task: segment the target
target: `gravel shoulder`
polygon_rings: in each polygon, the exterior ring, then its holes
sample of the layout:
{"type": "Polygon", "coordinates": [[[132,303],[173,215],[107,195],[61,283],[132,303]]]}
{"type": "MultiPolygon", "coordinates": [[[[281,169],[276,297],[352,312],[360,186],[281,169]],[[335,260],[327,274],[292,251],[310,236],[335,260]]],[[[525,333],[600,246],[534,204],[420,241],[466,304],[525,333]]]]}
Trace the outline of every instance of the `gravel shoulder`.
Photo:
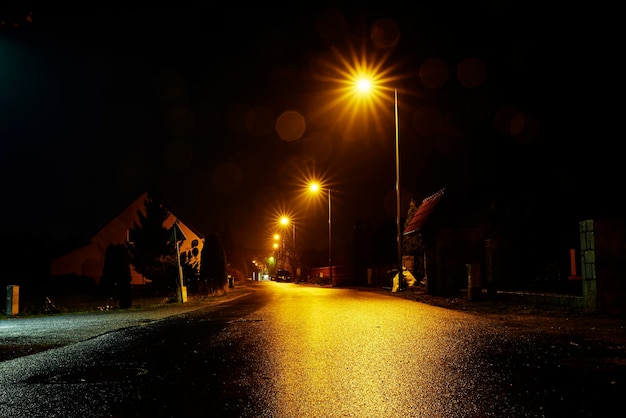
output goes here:
{"type": "Polygon", "coordinates": [[[8,317],[0,317],[0,362],[29,355],[96,337],[120,329],[140,325],[230,301],[249,293],[251,289],[246,286],[240,286],[224,294],[198,299],[191,299],[184,304],[173,302],[169,303],[160,298],[145,298],[129,309],[105,309],[93,308],[81,312],[69,306],[67,312],[51,314],[8,317]]]}
{"type": "Polygon", "coordinates": [[[388,289],[386,292],[392,295],[443,308],[461,311],[471,314],[490,318],[500,322],[512,331],[544,333],[604,342],[626,348],[626,317],[616,317],[600,314],[592,314],[584,313],[579,310],[556,306],[539,306],[517,302],[513,303],[500,300],[470,300],[462,295],[455,297],[448,297],[428,295],[422,288],[418,290],[392,293],[388,289]]]}

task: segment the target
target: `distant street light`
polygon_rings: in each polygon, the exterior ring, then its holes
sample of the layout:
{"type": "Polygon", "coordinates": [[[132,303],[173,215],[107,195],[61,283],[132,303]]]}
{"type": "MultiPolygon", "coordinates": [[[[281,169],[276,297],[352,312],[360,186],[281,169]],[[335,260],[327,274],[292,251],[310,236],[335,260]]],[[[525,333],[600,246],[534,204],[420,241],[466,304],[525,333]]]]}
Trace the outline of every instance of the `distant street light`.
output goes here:
{"type": "MultiPolygon", "coordinates": [[[[297,270],[296,263],[297,258],[296,255],[296,227],[295,222],[291,220],[288,216],[282,216],[280,219],[280,223],[285,226],[291,225],[292,229],[292,237],[291,248],[292,246],[291,255],[291,261],[292,261],[291,265],[292,269],[297,270]]],[[[297,273],[295,270],[291,273],[296,277],[297,273]]]]}
{"type": "Polygon", "coordinates": [[[279,268],[280,258],[280,246],[278,242],[279,239],[281,238],[279,234],[274,234],[273,237],[274,242],[273,242],[272,246],[275,251],[276,259],[276,268],[279,268]]]}
{"type": "MultiPolygon", "coordinates": [[[[328,201],[328,250],[329,270],[330,286],[333,287],[332,258],[332,227],[331,204],[331,188],[326,189],[327,193],[328,201]]],[[[314,182],[309,185],[310,190],[315,193],[320,192],[322,189],[319,183],[314,182]]]]}

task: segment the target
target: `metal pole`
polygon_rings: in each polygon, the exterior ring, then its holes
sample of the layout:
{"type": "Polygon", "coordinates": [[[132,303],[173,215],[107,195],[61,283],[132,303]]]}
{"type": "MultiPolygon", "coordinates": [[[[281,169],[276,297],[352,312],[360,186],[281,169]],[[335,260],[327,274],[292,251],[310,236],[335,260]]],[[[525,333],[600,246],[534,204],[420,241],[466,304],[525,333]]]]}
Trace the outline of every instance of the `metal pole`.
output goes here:
{"type": "Polygon", "coordinates": [[[403,280],[402,257],[401,246],[400,205],[401,201],[400,196],[400,167],[399,136],[398,109],[398,96],[397,89],[394,89],[394,105],[395,127],[395,148],[396,170],[396,217],[397,239],[398,275],[399,287],[402,288],[404,280],[403,280]]]}
{"type": "Polygon", "coordinates": [[[332,229],[331,206],[331,189],[328,189],[328,231],[329,259],[329,267],[330,271],[329,275],[330,279],[330,286],[333,287],[332,258],[332,229]]]}
{"type": "Polygon", "coordinates": [[[180,254],[179,243],[178,238],[176,232],[178,221],[176,219],[173,229],[173,233],[174,237],[177,256],[177,262],[179,281],[179,299],[180,303],[184,303],[183,290],[183,283],[184,285],[183,279],[182,268],[180,260],[180,254]]]}

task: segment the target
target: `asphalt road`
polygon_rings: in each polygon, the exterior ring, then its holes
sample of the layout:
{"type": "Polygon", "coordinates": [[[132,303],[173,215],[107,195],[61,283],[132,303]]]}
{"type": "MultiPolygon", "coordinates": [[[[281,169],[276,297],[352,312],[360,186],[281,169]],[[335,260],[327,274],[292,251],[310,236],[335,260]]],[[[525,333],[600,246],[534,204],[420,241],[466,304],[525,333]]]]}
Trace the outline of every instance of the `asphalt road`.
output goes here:
{"type": "MultiPolygon", "coordinates": [[[[105,311],[4,318],[0,320],[0,361],[31,354],[48,349],[78,342],[122,328],[145,324],[175,315],[230,301],[254,291],[255,282],[249,281],[239,283],[225,295],[198,300],[191,300],[185,304],[173,303],[144,303],[141,307],[124,310],[116,309],[105,311]]],[[[557,308],[538,308],[528,305],[486,301],[471,301],[461,295],[454,297],[442,297],[427,295],[423,288],[412,291],[392,293],[389,289],[377,288],[358,288],[359,290],[402,298],[497,320],[512,330],[532,331],[557,335],[568,335],[619,347],[626,347],[626,318],[618,318],[601,315],[588,315],[557,308]]],[[[298,286],[317,286],[308,284],[298,284],[298,286]]]]}
{"type": "MultiPolygon", "coordinates": [[[[143,303],[140,307],[130,309],[33,316],[24,317],[20,316],[0,318],[0,362],[89,339],[116,330],[148,323],[187,312],[230,301],[247,294],[254,290],[256,282],[247,281],[239,283],[225,295],[190,301],[186,303],[143,303]]],[[[618,318],[601,315],[589,315],[558,308],[537,308],[531,305],[484,301],[471,301],[461,295],[457,297],[439,297],[426,294],[424,289],[393,293],[389,289],[377,288],[358,288],[359,290],[406,299],[494,319],[500,322],[506,327],[512,330],[544,332],[555,335],[576,337],[603,344],[626,348],[626,318],[618,318]]],[[[298,286],[318,286],[307,284],[298,284],[298,286]]]]}
{"type": "MultiPolygon", "coordinates": [[[[465,301],[445,300],[438,303],[454,303],[455,310],[410,301],[419,295],[397,294],[403,300],[391,303],[390,294],[374,295],[352,289],[332,289],[267,282],[244,284],[222,299],[206,304],[167,305],[142,311],[112,312],[3,320],[0,335],[10,335],[5,324],[31,323],[33,340],[64,345],[52,350],[0,362],[0,416],[38,417],[223,416],[285,417],[300,416],[418,417],[423,416],[602,416],[618,405],[625,390],[625,348],[613,340],[619,333],[604,339],[596,326],[572,333],[584,318],[553,315],[539,320],[532,315],[504,313],[496,306],[473,306],[482,313],[462,308],[465,301]],[[53,324],[60,330],[35,324],[36,319],[53,324]]],[[[26,329],[12,332],[14,342],[30,334],[26,329]]]]}

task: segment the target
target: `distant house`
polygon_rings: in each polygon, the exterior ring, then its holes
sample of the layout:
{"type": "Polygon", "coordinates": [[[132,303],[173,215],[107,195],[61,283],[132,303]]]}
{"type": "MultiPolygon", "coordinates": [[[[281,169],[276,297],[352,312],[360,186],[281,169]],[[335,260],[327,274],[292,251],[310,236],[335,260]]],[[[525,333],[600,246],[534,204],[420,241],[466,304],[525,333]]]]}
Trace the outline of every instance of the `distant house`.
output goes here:
{"type": "MultiPolygon", "coordinates": [[[[138,211],[145,212],[145,201],[148,195],[145,192],[103,227],[90,239],[88,244],[56,258],[51,261],[51,276],[58,276],[74,274],[93,278],[98,284],[103,274],[104,261],[106,251],[109,245],[123,244],[127,242],[130,230],[138,220],[138,211]]],[[[171,213],[163,225],[169,229],[178,220],[178,226],[185,236],[185,240],[180,243],[180,254],[186,253],[191,256],[191,260],[199,262],[204,241],[204,237],[171,213]]],[[[146,285],[147,279],[135,271],[131,266],[132,285],[146,285]]]]}

